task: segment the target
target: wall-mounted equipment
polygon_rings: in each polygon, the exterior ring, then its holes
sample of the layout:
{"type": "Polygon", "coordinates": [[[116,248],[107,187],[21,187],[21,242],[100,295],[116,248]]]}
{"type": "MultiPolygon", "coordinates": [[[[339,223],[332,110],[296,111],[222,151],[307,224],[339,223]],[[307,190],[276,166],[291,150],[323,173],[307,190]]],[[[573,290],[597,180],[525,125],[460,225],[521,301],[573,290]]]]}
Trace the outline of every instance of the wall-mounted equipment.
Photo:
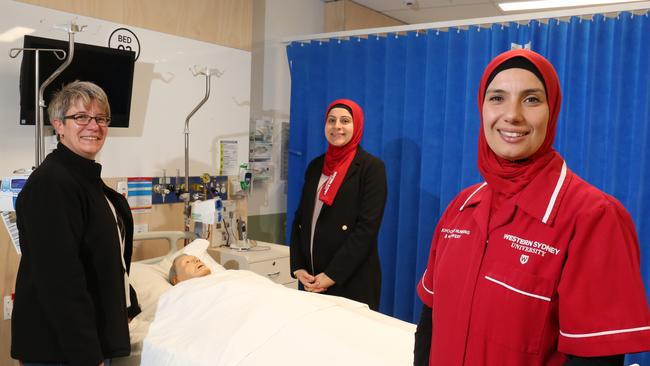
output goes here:
{"type": "MultiPolygon", "coordinates": [[[[223,200],[228,200],[228,176],[210,176],[206,173],[201,176],[189,176],[190,195],[193,201],[198,200],[204,200],[216,198],[223,200]]],[[[181,195],[184,191],[184,177],[180,177],[178,174],[174,177],[167,177],[165,169],[162,177],[156,177],[152,179],[153,192],[152,195],[152,204],[178,203],[183,201],[181,195]]]]}
{"type": "MultiPolygon", "coordinates": [[[[131,100],[135,61],[135,52],[80,43],[74,43],[74,57],[68,67],[59,74],[45,89],[43,94],[45,105],[48,105],[54,91],[60,89],[63,85],[76,80],[90,81],[100,86],[107,94],[111,108],[111,122],[110,127],[128,127],[131,104],[131,100]]],[[[20,125],[34,125],[35,118],[34,93],[35,79],[34,75],[35,53],[25,53],[22,60],[20,75],[20,125]]],[[[55,49],[68,50],[68,43],[63,41],[26,35],[24,39],[24,47],[32,49],[55,49]]],[[[39,84],[63,63],[53,52],[40,53],[39,62],[40,73],[39,84]]],[[[43,120],[46,124],[50,124],[46,114],[43,120]]]]}

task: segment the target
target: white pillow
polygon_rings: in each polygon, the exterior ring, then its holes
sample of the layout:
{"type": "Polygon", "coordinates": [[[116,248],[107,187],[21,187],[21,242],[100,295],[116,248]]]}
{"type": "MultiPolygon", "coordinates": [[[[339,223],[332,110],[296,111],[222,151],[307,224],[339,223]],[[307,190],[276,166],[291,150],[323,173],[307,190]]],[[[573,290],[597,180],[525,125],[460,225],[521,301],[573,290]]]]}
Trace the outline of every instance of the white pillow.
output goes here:
{"type": "Polygon", "coordinates": [[[214,273],[215,273],[227,270],[217,262],[208,254],[207,249],[210,243],[204,239],[196,239],[190,243],[179,251],[169,254],[159,262],[156,264],[164,274],[166,279],[174,259],[181,254],[192,255],[198,258],[214,273]]]}
{"type": "Polygon", "coordinates": [[[142,312],[138,317],[148,321],[152,321],[154,316],[158,300],[161,295],[172,286],[167,279],[168,275],[161,272],[157,265],[134,262],[131,266],[129,278],[131,284],[136,292],[142,312]]]}

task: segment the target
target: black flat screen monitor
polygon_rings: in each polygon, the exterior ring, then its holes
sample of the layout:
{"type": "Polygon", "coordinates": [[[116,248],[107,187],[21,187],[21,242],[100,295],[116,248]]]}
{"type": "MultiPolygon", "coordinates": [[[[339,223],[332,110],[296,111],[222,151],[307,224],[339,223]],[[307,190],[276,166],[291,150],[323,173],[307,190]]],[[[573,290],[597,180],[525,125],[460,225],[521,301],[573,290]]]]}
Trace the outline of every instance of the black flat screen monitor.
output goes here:
{"type": "MultiPolygon", "coordinates": [[[[44,91],[44,99],[47,107],[53,93],[64,85],[75,80],[90,81],[100,86],[107,94],[111,109],[111,122],[110,127],[129,127],[130,110],[135,60],[135,52],[79,43],[75,42],[74,55],[72,62],[44,91]]],[[[35,101],[34,68],[35,52],[27,51],[23,53],[20,74],[20,125],[35,125],[35,101]]],[[[41,51],[39,55],[39,85],[55,71],[64,61],[58,59],[53,52],[41,51]]],[[[68,42],[64,41],[32,36],[24,36],[24,48],[40,48],[68,50],[68,42]]],[[[46,108],[44,114],[44,123],[50,125],[46,108]]]]}

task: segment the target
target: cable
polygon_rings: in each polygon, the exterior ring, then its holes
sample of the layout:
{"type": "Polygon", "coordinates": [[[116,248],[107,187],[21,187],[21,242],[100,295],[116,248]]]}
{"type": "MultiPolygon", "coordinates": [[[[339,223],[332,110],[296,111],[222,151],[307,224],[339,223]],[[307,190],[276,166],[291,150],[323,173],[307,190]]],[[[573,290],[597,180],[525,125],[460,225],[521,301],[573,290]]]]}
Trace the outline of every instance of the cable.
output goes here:
{"type": "Polygon", "coordinates": [[[237,237],[236,237],[232,228],[232,217],[230,217],[229,220],[229,224],[227,224],[225,219],[224,218],[224,223],[226,231],[227,237],[226,242],[227,244],[225,245],[229,246],[231,245],[230,240],[231,236],[233,239],[233,241],[237,240],[237,237]],[[230,228],[230,232],[229,230],[228,228],[230,228]]]}
{"type": "Polygon", "coordinates": [[[223,222],[225,234],[226,234],[226,242],[225,246],[230,246],[230,234],[228,230],[228,222],[227,224],[225,217],[223,221],[223,222]]]}

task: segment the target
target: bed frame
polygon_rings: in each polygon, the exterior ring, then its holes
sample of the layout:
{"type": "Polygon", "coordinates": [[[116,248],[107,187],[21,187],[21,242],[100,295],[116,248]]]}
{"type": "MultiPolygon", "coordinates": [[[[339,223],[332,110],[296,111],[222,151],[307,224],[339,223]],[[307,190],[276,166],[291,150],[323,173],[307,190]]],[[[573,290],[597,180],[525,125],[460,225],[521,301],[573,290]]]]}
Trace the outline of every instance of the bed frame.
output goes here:
{"type": "Polygon", "coordinates": [[[146,259],[137,261],[137,262],[147,264],[156,263],[169,254],[180,250],[183,246],[178,244],[178,241],[186,239],[192,240],[196,238],[195,234],[191,232],[179,231],[154,231],[150,232],[135,233],[132,241],[166,240],[168,247],[168,251],[161,256],[146,259]]]}

